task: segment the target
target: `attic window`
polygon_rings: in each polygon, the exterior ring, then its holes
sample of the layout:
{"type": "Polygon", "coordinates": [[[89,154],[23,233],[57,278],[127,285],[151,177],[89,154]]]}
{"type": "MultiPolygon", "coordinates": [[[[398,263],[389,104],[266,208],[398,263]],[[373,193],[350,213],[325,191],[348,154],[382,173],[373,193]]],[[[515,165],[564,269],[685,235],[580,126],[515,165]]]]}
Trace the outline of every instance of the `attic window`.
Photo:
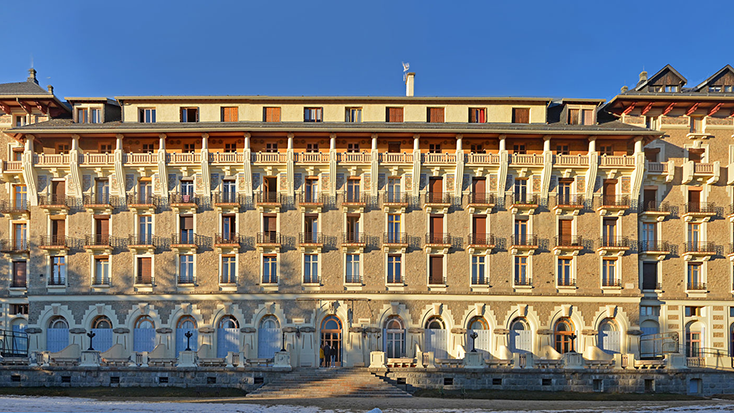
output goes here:
{"type": "Polygon", "coordinates": [[[725,85],[724,88],[724,92],[728,93],[732,93],[733,91],[733,86],[731,85],[725,85]]]}
{"type": "Polygon", "coordinates": [[[661,86],[652,85],[647,89],[652,93],[658,93],[663,92],[663,87],[661,86]]]}
{"type": "Polygon", "coordinates": [[[198,117],[198,108],[181,108],[181,122],[198,122],[199,118],[198,117]]]}
{"type": "Polygon", "coordinates": [[[568,124],[575,125],[573,124],[582,125],[590,125],[594,124],[594,111],[591,109],[569,109],[568,116],[568,124]]]}
{"type": "Polygon", "coordinates": [[[671,93],[679,92],[679,86],[677,85],[666,85],[665,88],[665,92],[671,93]]]}
{"type": "Polygon", "coordinates": [[[512,108],[512,123],[530,123],[530,108],[512,108]]]}

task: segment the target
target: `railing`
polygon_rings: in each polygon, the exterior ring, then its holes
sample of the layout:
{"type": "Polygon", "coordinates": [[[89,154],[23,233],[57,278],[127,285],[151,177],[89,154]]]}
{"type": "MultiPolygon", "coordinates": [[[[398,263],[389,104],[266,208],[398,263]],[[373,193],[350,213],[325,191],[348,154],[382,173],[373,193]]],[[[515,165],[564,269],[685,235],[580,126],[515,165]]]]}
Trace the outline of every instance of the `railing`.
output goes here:
{"type": "Polygon", "coordinates": [[[540,154],[521,154],[513,153],[510,159],[510,164],[523,165],[544,165],[544,155],[540,154]]]}
{"type": "Polygon", "coordinates": [[[670,208],[669,203],[666,202],[660,203],[656,201],[645,201],[642,205],[643,212],[670,212],[670,208]]]}
{"type": "Polygon", "coordinates": [[[598,242],[599,248],[630,248],[631,244],[629,238],[625,237],[620,237],[606,236],[601,238],[600,238],[598,242]]]}
{"type": "Polygon", "coordinates": [[[213,153],[209,153],[209,162],[213,164],[244,164],[244,153],[238,152],[224,152],[222,153],[218,152],[213,153]]]}
{"type": "Polygon", "coordinates": [[[642,252],[670,252],[670,245],[667,241],[647,240],[639,241],[639,250],[642,252]]]}
{"type": "Polygon", "coordinates": [[[686,366],[690,368],[697,368],[706,367],[705,358],[706,357],[686,357],[686,366]]]}
{"type": "Polygon", "coordinates": [[[531,286],[532,284],[532,278],[529,276],[521,277],[523,276],[518,276],[516,275],[514,279],[514,285],[517,286],[531,286]]]}
{"type": "Polygon", "coordinates": [[[318,193],[317,194],[311,193],[301,193],[298,197],[299,204],[324,204],[324,194],[318,193]]]}
{"type": "Polygon", "coordinates": [[[456,154],[448,153],[426,153],[422,155],[422,160],[424,164],[430,164],[434,163],[439,164],[445,164],[456,163],[456,154]]]}
{"type": "Polygon", "coordinates": [[[154,245],[154,236],[151,234],[137,234],[135,235],[130,235],[128,239],[128,245],[143,246],[150,246],[154,245]]]}
{"type": "Polygon", "coordinates": [[[697,203],[689,202],[685,204],[685,213],[715,213],[715,204],[711,202],[699,202],[697,203]]]}
{"type": "Polygon", "coordinates": [[[218,245],[236,245],[234,244],[240,245],[241,241],[240,235],[235,233],[217,233],[215,236],[215,244],[218,245]]]}
{"type": "Polygon", "coordinates": [[[195,234],[188,232],[184,232],[180,234],[173,234],[171,237],[171,245],[194,245],[199,246],[202,244],[201,235],[195,234]]]}
{"type": "MultiPolygon", "coordinates": [[[[140,285],[151,285],[152,283],[152,275],[150,274],[137,274],[135,278],[135,284],[140,285]]],[[[141,353],[136,353],[139,354],[141,353]]]]}
{"type": "Polygon", "coordinates": [[[323,244],[323,237],[324,239],[323,233],[317,232],[301,232],[299,235],[299,244],[323,244]]]}
{"type": "Polygon", "coordinates": [[[696,174],[710,175],[714,174],[714,164],[712,163],[698,163],[694,162],[693,165],[693,173],[696,174]]]}
{"type": "Polygon", "coordinates": [[[666,162],[648,162],[647,167],[647,169],[648,173],[663,174],[667,174],[668,172],[668,163],[666,162]]]}
{"type": "Polygon", "coordinates": [[[563,276],[557,276],[557,286],[560,287],[575,287],[576,285],[576,280],[572,278],[565,279],[567,278],[563,276]]]}
{"type": "Polygon", "coordinates": [[[365,204],[368,199],[368,195],[364,193],[360,192],[349,192],[347,191],[344,195],[343,204],[365,204]]]}
{"type": "Polygon", "coordinates": [[[466,164],[479,164],[498,165],[501,159],[499,154],[483,153],[469,153],[466,157],[466,164]]]}
{"type": "Polygon", "coordinates": [[[251,162],[258,164],[262,163],[269,164],[282,164],[287,162],[287,153],[273,152],[258,152],[251,154],[251,162]]]}
{"type": "Polygon", "coordinates": [[[538,240],[537,235],[531,234],[524,234],[520,235],[512,235],[511,238],[511,242],[510,242],[512,246],[538,246],[538,240]]]}
{"type": "Polygon", "coordinates": [[[712,254],[716,252],[716,247],[713,242],[693,241],[689,241],[684,243],[684,252],[689,253],[689,252],[696,253],[701,253],[712,254]]]}
{"type": "Polygon", "coordinates": [[[599,207],[604,208],[629,208],[631,204],[630,197],[626,195],[603,195],[599,200],[599,207]]]}
{"type": "Polygon", "coordinates": [[[603,279],[602,282],[602,287],[621,287],[621,279],[618,277],[614,277],[611,279],[603,279]]]}
{"type": "Polygon", "coordinates": [[[20,161],[3,161],[4,166],[4,170],[10,172],[21,172],[22,170],[22,162],[20,161]]]}
{"type": "Polygon", "coordinates": [[[408,194],[407,193],[396,191],[398,192],[385,192],[383,195],[383,204],[409,204],[408,198],[408,194]]]}
{"type": "Polygon", "coordinates": [[[425,195],[425,204],[451,204],[451,194],[447,192],[427,192],[425,195]]]}
{"type": "Polygon", "coordinates": [[[695,282],[691,283],[692,282],[687,283],[687,290],[694,291],[705,291],[707,288],[705,283],[698,281],[699,282],[695,282]]]}
{"type": "Polygon", "coordinates": [[[485,233],[472,233],[467,236],[469,245],[475,245],[486,246],[495,245],[495,240],[493,234],[485,233]]]}
{"type": "Polygon", "coordinates": [[[554,165],[561,166],[589,166],[589,159],[588,155],[580,155],[554,155],[554,165]]]}
{"type": "Polygon", "coordinates": [[[109,234],[95,234],[93,235],[86,235],[85,240],[85,246],[111,246],[111,240],[109,234]]]}
{"type": "Polygon", "coordinates": [[[337,161],[340,163],[366,164],[371,163],[372,159],[371,153],[361,152],[341,152],[337,154],[337,161]]]}
{"type": "Polygon", "coordinates": [[[555,196],[556,206],[567,207],[576,207],[584,205],[584,196],[577,194],[571,195],[573,194],[561,194],[555,196]]]}
{"type": "Polygon", "coordinates": [[[425,240],[426,244],[437,245],[451,245],[451,235],[446,233],[426,233],[425,240]]]}
{"type": "Polygon", "coordinates": [[[330,163],[330,157],[329,153],[317,152],[303,152],[301,153],[295,153],[295,162],[300,163],[330,163]]]}
{"type": "Polygon", "coordinates": [[[70,154],[33,154],[33,164],[40,166],[69,166],[70,162],[70,154]]]}
{"type": "Polygon", "coordinates": [[[114,153],[83,153],[79,155],[79,163],[83,165],[110,165],[114,164],[114,153]]]}
{"type": "Polygon", "coordinates": [[[537,194],[512,194],[510,202],[511,205],[539,205],[539,198],[537,194]]]}
{"type": "Polygon", "coordinates": [[[0,205],[0,212],[7,214],[8,213],[22,213],[28,211],[28,206],[27,201],[23,200],[17,200],[15,201],[3,201],[0,205]]]}
{"type": "Polygon", "coordinates": [[[262,232],[257,233],[256,242],[258,244],[282,244],[281,235],[280,233],[272,231],[262,232]]]}
{"type": "Polygon", "coordinates": [[[153,165],[157,164],[158,160],[158,153],[127,153],[124,157],[124,163],[127,165],[153,165]]]}
{"type": "Polygon", "coordinates": [[[58,234],[54,235],[39,236],[39,246],[44,247],[54,247],[65,248],[67,247],[66,236],[63,234],[58,234]]]}
{"type": "Polygon", "coordinates": [[[472,192],[469,196],[470,200],[469,201],[470,204],[485,205],[491,205],[495,204],[495,199],[493,194],[485,193],[476,193],[472,192]]]}
{"type": "Polygon", "coordinates": [[[193,152],[187,152],[181,153],[171,152],[166,154],[166,159],[168,164],[173,165],[182,165],[201,164],[201,153],[193,152]]]}
{"type": "Polygon", "coordinates": [[[342,244],[365,244],[366,240],[365,234],[361,232],[346,232],[342,234],[342,244]]]}
{"type": "Polygon", "coordinates": [[[239,194],[231,192],[221,192],[215,194],[214,199],[214,204],[240,204],[241,200],[239,194]]]}
{"type": "Polygon", "coordinates": [[[94,205],[111,205],[110,200],[110,194],[85,194],[83,197],[83,205],[87,206],[94,205]]]}
{"type": "Polygon", "coordinates": [[[67,197],[64,195],[57,195],[54,194],[50,195],[43,195],[39,196],[39,206],[50,206],[63,207],[67,207],[67,197]]]}
{"type": "Polygon", "coordinates": [[[281,204],[282,202],[281,198],[281,194],[277,192],[262,192],[257,194],[256,199],[257,204],[281,204]]]}
{"type": "Polygon", "coordinates": [[[558,236],[554,237],[554,247],[583,247],[583,237],[578,235],[575,236],[558,236]]]}
{"type": "Polygon", "coordinates": [[[130,205],[151,205],[151,206],[155,205],[157,200],[157,196],[152,195],[148,194],[129,194],[127,197],[127,204],[130,205]]]}
{"type": "Polygon", "coordinates": [[[660,333],[656,334],[651,334],[640,336],[640,358],[655,358],[670,353],[677,353],[679,349],[679,342],[678,333],[660,333]]]}
{"type": "Polygon", "coordinates": [[[408,238],[406,232],[387,232],[383,234],[383,243],[388,245],[393,244],[399,244],[401,245],[408,244],[408,238]]]}
{"type": "Polygon", "coordinates": [[[379,159],[380,163],[388,164],[392,164],[399,163],[397,164],[409,163],[413,163],[413,153],[379,153],[379,159]]]}
{"type": "Polygon", "coordinates": [[[4,252],[16,253],[29,251],[29,243],[27,239],[9,239],[7,240],[3,240],[0,246],[0,249],[4,252]]]}
{"type": "Polygon", "coordinates": [[[635,167],[635,157],[623,155],[624,156],[614,156],[602,155],[600,158],[600,166],[605,167],[635,167]]]}
{"type": "Polygon", "coordinates": [[[169,202],[172,204],[189,204],[198,205],[198,198],[194,195],[174,193],[175,194],[169,194],[169,202]]]}

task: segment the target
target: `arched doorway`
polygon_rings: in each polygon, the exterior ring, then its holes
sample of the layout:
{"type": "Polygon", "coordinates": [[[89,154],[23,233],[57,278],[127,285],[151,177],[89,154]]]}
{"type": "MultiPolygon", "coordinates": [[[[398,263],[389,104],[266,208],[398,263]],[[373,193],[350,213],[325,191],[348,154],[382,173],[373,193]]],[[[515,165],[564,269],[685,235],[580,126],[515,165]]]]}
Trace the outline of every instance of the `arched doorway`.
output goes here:
{"type": "Polygon", "coordinates": [[[7,354],[12,355],[25,356],[28,352],[28,337],[25,331],[27,323],[25,319],[21,318],[16,318],[11,322],[12,338],[9,342],[10,345],[8,349],[4,349],[7,354]]]}
{"type": "Polygon", "coordinates": [[[236,319],[230,315],[224,315],[219,321],[217,328],[217,357],[223,358],[227,356],[228,352],[239,353],[239,325],[236,319]]]}
{"type": "Polygon", "coordinates": [[[334,315],[329,315],[322,320],[321,327],[321,348],[323,348],[325,344],[328,344],[331,349],[330,353],[333,366],[341,366],[342,360],[342,324],[339,318],[334,315]]]}
{"type": "Polygon", "coordinates": [[[445,325],[441,318],[435,316],[428,319],[425,326],[425,352],[434,352],[434,358],[440,359],[444,359],[448,358],[447,330],[445,329],[445,325]]]}
{"type": "Polygon", "coordinates": [[[532,352],[532,332],[528,323],[524,318],[517,318],[510,324],[509,341],[509,349],[514,353],[528,353],[532,352]]]}
{"type": "Polygon", "coordinates": [[[466,335],[467,333],[466,346],[465,351],[470,352],[473,348],[478,352],[483,353],[486,358],[491,352],[491,339],[489,325],[483,317],[473,317],[468,324],[466,335]],[[474,339],[471,338],[473,333],[477,333],[477,337],[474,339]]]}
{"type": "Polygon", "coordinates": [[[198,351],[198,333],[196,320],[191,316],[182,316],[178,321],[176,327],[176,357],[178,357],[179,353],[186,350],[188,344],[191,351],[198,351]],[[190,340],[186,337],[186,333],[191,332],[190,340]]]}
{"type": "Polygon", "coordinates": [[[602,320],[599,326],[598,335],[598,347],[603,351],[610,354],[621,353],[621,332],[620,332],[616,322],[612,319],[608,319],[602,320]]]}
{"type": "Polygon", "coordinates": [[[562,318],[556,322],[554,330],[555,346],[556,351],[562,354],[575,351],[575,330],[570,320],[566,318],[562,318]]]}
{"type": "Polygon", "coordinates": [[[92,340],[94,350],[102,352],[107,351],[113,344],[113,333],[111,320],[105,316],[99,316],[93,320],[91,330],[95,335],[92,340]]]}
{"type": "Polygon", "coordinates": [[[279,321],[274,315],[269,315],[262,318],[258,330],[258,358],[265,359],[274,358],[275,353],[281,350],[281,329],[279,321]]]}
{"type": "Polygon", "coordinates": [[[385,350],[387,358],[402,358],[405,354],[405,329],[401,318],[396,316],[395,316],[388,319],[384,328],[385,350]]]}
{"type": "Polygon", "coordinates": [[[59,316],[53,318],[49,321],[48,328],[46,332],[46,349],[50,352],[57,352],[62,350],[69,345],[69,326],[66,320],[63,317],[59,316]]]}
{"type": "Polygon", "coordinates": [[[658,339],[657,335],[659,334],[659,324],[653,320],[646,320],[641,323],[640,327],[643,334],[640,338],[640,358],[653,358],[662,355],[662,346],[663,340],[658,339]]]}
{"type": "Polygon", "coordinates": [[[135,322],[133,333],[133,351],[138,352],[151,352],[155,347],[155,338],[156,336],[155,325],[153,321],[149,316],[144,315],[139,317],[135,322]]]}
{"type": "Polygon", "coordinates": [[[703,340],[703,335],[704,329],[703,325],[699,322],[694,321],[686,325],[686,357],[702,357],[703,340]]]}

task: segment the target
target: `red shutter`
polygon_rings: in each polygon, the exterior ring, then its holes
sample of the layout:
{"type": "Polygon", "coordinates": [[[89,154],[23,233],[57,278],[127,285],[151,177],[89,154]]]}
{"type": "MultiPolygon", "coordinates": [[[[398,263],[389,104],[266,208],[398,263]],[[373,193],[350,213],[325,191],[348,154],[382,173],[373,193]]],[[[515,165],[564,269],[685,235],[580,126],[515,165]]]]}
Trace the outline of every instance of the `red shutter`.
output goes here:
{"type": "Polygon", "coordinates": [[[151,274],[152,266],[152,259],[149,257],[139,257],[138,260],[138,283],[145,284],[150,284],[152,280],[151,274]]]}

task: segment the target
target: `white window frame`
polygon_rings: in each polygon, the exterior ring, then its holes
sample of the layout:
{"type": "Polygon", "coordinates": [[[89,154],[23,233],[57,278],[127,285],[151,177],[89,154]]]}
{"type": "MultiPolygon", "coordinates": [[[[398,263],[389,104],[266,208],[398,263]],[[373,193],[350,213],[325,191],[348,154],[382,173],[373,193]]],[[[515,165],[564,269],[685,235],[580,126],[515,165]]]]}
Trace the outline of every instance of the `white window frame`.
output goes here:
{"type": "Polygon", "coordinates": [[[259,284],[265,286],[278,286],[281,279],[281,270],[280,272],[281,259],[280,252],[264,252],[260,254],[260,270],[259,284]],[[276,274],[276,283],[267,283],[263,282],[264,278],[265,256],[271,256],[275,256],[276,264],[275,268],[276,274]]]}
{"type": "Polygon", "coordinates": [[[350,284],[359,285],[363,284],[363,270],[362,272],[363,264],[363,257],[361,253],[354,251],[350,251],[343,254],[344,266],[344,284],[350,284]],[[356,267],[358,280],[356,281],[347,281],[347,275],[349,268],[349,264],[347,261],[347,256],[352,255],[357,257],[358,261],[355,267],[354,262],[350,265],[354,268],[356,267]]]}
{"type": "Polygon", "coordinates": [[[600,272],[599,270],[600,277],[599,281],[602,289],[610,289],[621,288],[621,267],[622,269],[621,261],[621,257],[606,256],[602,256],[600,259],[600,272]],[[614,278],[615,282],[620,284],[620,286],[612,285],[604,285],[604,267],[605,261],[614,261],[614,278]]]}
{"type": "Polygon", "coordinates": [[[91,255],[91,270],[90,272],[92,276],[90,280],[93,287],[107,287],[111,286],[112,282],[112,268],[111,255],[105,254],[100,254],[98,255],[91,255]],[[94,282],[98,279],[97,265],[96,265],[98,261],[103,261],[102,258],[107,262],[107,283],[98,283],[94,282]]]}
{"type": "Polygon", "coordinates": [[[393,252],[391,253],[389,252],[385,254],[384,263],[385,261],[385,284],[389,286],[404,286],[405,284],[404,274],[405,274],[404,267],[405,269],[405,254],[401,252],[393,252]],[[391,255],[396,256],[400,256],[400,282],[389,282],[389,256],[391,255]]]}
{"type": "Polygon", "coordinates": [[[513,254],[512,257],[512,282],[513,288],[531,288],[533,283],[532,259],[532,255],[528,254],[513,254]],[[517,275],[516,270],[516,258],[526,258],[527,260],[526,266],[527,270],[526,278],[529,282],[526,284],[516,284],[517,275]]]}
{"type": "Polygon", "coordinates": [[[482,254],[469,254],[470,274],[470,286],[484,286],[489,285],[489,254],[486,253],[482,254]],[[476,265],[481,265],[483,268],[483,275],[484,283],[474,283],[474,265],[475,267],[474,259],[475,257],[483,259],[484,262],[480,264],[479,263],[476,265]]]}
{"type": "MultiPolygon", "coordinates": [[[[301,282],[303,285],[307,285],[312,286],[321,284],[321,267],[322,269],[321,260],[321,253],[312,251],[310,252],[305,252],[301,254],[301,262],[302,273],[301,282]],[[316,276],[315,274],[316,282],[305,282],[306,265],[307,267],[306,258],[307,255],[314,256],[316,257],[316,276]]],[[[310,276],[313,280],[314,275],[310,276]]],[[[310,264],[313,265],[313,262],[310,264]]]]}
{"type": "Polygon", "coordinates": [[[238,254],[225,254],[219,253],[219,268],[218,281],[220,285],[229,286],[238,284],[239,264],[238,254]],[[224,263],[224,258],[233,258],[234,263],[233,274],[234,282],[224,282],[223,279],[225,266],[224,263]]]}
{"type": "Polygon", "coordinates": [[[195,285],[196,283],[196,265],[197,261],[196,258],[196,254],[182,254],[177,254],[176,263],[177,268],[176,273],[176,284],[184,286],[195,285]],[[181,270],[181,257],[188,256],[192,257],[192,273],[190,278],[192,282],[182,283],[181,280],[182,273],[181,270]]]}
{"type": "Polygon", "coordinates": [[[564,289],[565,288],[577,288],[576,281],[577,283],[576,274],[576,256],[562,255],[564,256],[556,256],[555,263],[555,278],[556,288],[564,289]],[[570,285],[563,285],[559,283],[559,278],[562,276],[559,272],[559,266],[562,259],[566,260],[570,260],[569,267],[569,279],[570,285]]]}

